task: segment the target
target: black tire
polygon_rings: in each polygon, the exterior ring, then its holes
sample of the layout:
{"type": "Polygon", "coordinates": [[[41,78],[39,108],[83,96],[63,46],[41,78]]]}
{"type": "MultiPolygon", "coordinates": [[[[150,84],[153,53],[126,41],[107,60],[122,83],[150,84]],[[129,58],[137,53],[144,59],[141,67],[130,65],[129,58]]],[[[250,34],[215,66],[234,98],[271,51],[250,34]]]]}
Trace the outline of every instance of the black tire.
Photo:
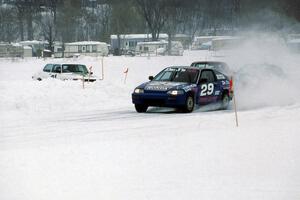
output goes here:
{"type": "Polygon", "coordinates": [[[226,93],[222,96],[221,107],[222,110],[226,110],[228,108],[230,99],[229,100],[229,95],[226,93]]]}
{"type": "Polygon", "coordinates": [[[193,111],[194,109],[195,104],[193,96],[189,95],[190,96],[187,96],[186,102],[184,107],[183,110],[185,113],[189,113],[193,111]]]}
{"type": "Polygon", "coordinates": [[[135,104],[135,108],[138,113],[145,113],[147,111],[148,107],[147,105],[139,104],[135,104]]]}
{"type": "Polygon", "coordinates": [[[42,80],[40,77],[36,79],[39,81],[43,81],[42,80]]]}

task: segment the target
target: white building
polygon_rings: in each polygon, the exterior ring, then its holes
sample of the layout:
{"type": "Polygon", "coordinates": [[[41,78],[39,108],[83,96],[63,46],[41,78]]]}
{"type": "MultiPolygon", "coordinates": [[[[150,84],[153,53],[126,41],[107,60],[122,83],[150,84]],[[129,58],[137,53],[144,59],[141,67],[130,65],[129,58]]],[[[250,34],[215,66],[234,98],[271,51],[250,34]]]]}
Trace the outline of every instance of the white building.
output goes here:
{"type": "Polygon", "coordinates": [[[287,40],[287,45],[289,49],[293,52],[298,53],[300,53],[300,38],[298,39],[292,39],[288,41],[287,40]]]}
{"type": "MultiPolygon", "coordinates": [[[[140,42],[148,42],[152,41],[152,35],[150,34],[123,34],[119,35],[111,35],[111,49],[116,55],[118,50],[120,54],[125,53],[129,51],[135,51],[136,49],[137,44],[140,42]]],[[[158,40],[167,40],[169,35],[161,33],[163,34],[159,34],[158,40]]]]}
{"type": "Polygon", "coordinates": [[[95,56],[93,57],[100,56],[107,56],[108,54],[108,46],[107,44],[103,42],[93,41],[79,41],[81,42],[65,43],[64,46],[64,51],[63,53],[63,48],[61,44],[55,44],[54,47],[54,56],[57,57],[62,57],[64,52],[64,57],[73,57],[74,55],[78,55],[95,56]]]}
{"type": "MultiPolygon", "coordinates": [[[[136,55],[167,55],[168,53],[168,41],[162,40],[163,41],[145,42],[138,42],[135,51],[136,55]]],[[[184,51],[181,42],[177,41],[172,41],[171,44],[171,50],[170,55],[178,56],[182,56],[184,51]]]]}
{"type": "Polygon", "coordinates": [[[47,41],[40,41],[36,40],[33,40],[29,41],[23,41],[19,42],[19,44],[25,47],[26,46],[27,46],[31,47],[32,51],[32,56],[36,57],[40,57],[42,56],[42,52],[43,50],[48,48],[49,44],[47,41]]]}
{"type": "MultiPolygon", "coordinates": [[[[193,44],[192,42],[191,50],[199,50],[203,49],[203,44],[210,42],[215,38],[218,36],[197,36],[199,37],[194,37],[193,44]]],[[[206,44],[205,46],[207,46],[206,44]]]]}
{"type": "Polygon", "coordinates": [[[236,48],[241,43],[242,39],[243,38],[238,37],[228,36],[218,36],[218,37],[213,39],[212,42],[211,46],[211,50],[215,51],[224,50],[230,50],[236,48]]]}
{"type": "Polygon", "coordinates": [[[17,43],[0,43],[0,57],[23,57],[24,50],[22,45],[21,45],[17,43]]]}
{"type": "Polygon", "coordinates": [[[23,57],[32,57],[33,56],[32,47],[28,46],[23,46],[23,57]]]}

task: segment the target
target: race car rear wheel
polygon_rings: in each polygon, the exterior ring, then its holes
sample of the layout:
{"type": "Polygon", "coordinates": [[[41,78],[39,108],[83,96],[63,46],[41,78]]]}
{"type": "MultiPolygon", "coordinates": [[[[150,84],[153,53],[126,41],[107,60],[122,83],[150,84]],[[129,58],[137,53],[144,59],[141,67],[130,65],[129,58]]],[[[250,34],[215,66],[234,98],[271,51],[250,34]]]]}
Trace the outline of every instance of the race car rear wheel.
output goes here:
{"type": "Polygon", "coordinates": [[[193,111],[194,109],[194,103],[195,105],[193,96],[188,96],[186,100],[186,101],[183,111],[187,113],[189,113],[193,111]]]}
{"type": "Polygon", "coordinates": [[[226,93],[225,93],[222,98],[221,106],[222,107],[220,108],[224,110],[228,108],[230,99],[229,98],[228,94],[226,93]]]}
{"type": "Polygon", "coordinates": [[[135,104],[135,108],[138,113],[143,113],[147,111],[148,107],[147,105],[141,104],[135,104]]]}

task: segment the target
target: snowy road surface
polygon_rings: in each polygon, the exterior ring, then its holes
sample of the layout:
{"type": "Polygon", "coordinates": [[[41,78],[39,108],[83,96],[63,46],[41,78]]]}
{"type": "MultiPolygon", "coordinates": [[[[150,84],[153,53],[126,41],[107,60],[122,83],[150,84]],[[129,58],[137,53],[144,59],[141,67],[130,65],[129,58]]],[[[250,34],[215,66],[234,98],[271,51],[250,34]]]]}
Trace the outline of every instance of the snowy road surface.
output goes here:
{"type": "MultiPolygon", "coordinates": [[[[222,111],[207,111],[201,108],[190,114],[177,113],[170,109],[152,109],[144,114],[139,114],[134,111],[130,96],[135,86],[168,65],[177,64],[187,65],[206,56],[203,52],[189,52],[182,57],[161,57],[151,58],[111,57],[105,58],[105,80],[90,84],[83,90],[79,82],[65,82],[54,80],[32,81],[30,76],[44,64],[53,60],[37,60],[33,59],[16,61],[0,60],[0,73],[3,77],[0,82],[0,200],[7,200],[80,200],[112,199],[161,200],[169,199],[236,200],[300,200],[300,150],[299,141],[300,101],[292,99],[300,93],[295,89],[293,97],[287,96],[279,101],[271,101],[270,105],[248,104],[238,105],[240,126],[236,129],[233,109],[222,111]],[[123,85],[123,69],[129,66],[128,83],[123,85]]],[[[100,74],[99,58],[81,58],[73,61],[93,66],[96,74],[100,74]]],[[[299,70],[293,72],[296,76],[299,70]]],[[[290,83],[295,83],[292,77],[290,83]]]]}

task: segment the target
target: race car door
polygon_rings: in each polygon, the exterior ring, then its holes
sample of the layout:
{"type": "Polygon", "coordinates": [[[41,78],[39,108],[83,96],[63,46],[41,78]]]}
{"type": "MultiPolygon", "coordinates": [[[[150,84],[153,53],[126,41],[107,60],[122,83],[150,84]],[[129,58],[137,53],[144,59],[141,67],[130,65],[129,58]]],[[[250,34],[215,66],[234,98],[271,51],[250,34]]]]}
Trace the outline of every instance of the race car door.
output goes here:
{"type": "Polygon", "coordinates": [[[207,69],[202,69],[201,72],[200,78],[198,86],[199,88],[198,99],[198,103],[201,105],[210,103],[216,101],[218,96],[216,94],[215,96],[215,91],[218,90],[219,90],[216,78],[214,73],[213,70],[207,69]]]}

